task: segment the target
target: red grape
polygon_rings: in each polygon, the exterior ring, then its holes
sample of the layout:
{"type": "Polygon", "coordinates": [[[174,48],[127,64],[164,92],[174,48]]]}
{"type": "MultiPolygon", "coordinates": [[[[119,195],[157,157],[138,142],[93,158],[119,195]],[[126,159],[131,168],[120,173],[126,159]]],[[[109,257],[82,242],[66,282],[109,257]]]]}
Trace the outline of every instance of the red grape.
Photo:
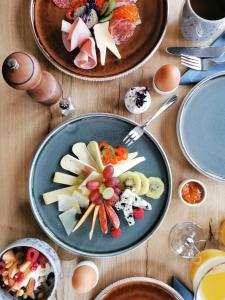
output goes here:
{"type": "Polygon", "coordinates": [[[101,183],[97,180],[92,180],[88,182],[87,183],[86,185],[87,189],[88,189],[93,191],[98,189],[99,188],[101,183]]]}
{"type": "Polygon", "coordinates": [[[113,177],[114,171],[114,169],[112,165],[108,165],[108,166],[104,168],[103,172],[103,176],[105,179],[109,179],[113,177]]]}
{"type": "Polygon", "coordinates": [[[118,178],[117,177],[113,177],[111,178],[106,180],[105,185],[107,187],[114,187],[118,186],[120,182],[118,178]]]}
{"type": "Polygon", "coordinates": [[[120,196],[122,192],[120,188],[117,186],[115,187],[114,188],[114,192],[118,195],[120,196]]]}
{"type": "Polygon", "coordinates": [[[108,203],[112,206],[113,206],[119,201],[119,197],[115,192],[112,198],[108,200],[108,203]]]}
{"type": "Polygon", "coordinates": [[[100,194],[99,190],[95,190],[91,192],[88,197],[91,202],[95,202],[98,201],[99,198],[101,198],[101,192],[100,194]]]}

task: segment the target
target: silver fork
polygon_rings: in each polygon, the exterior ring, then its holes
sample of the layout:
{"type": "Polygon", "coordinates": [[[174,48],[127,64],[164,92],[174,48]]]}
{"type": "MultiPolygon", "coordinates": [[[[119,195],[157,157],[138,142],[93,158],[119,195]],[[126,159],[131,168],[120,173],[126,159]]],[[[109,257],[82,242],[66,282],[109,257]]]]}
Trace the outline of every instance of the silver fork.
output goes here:
{"type": "Polygon", "coordinates": [[[162,106],[160,108],[145,124],[141,126],[137,126],[127,134],[127,135],[123,140],[124,144],[128,147],[129,147],[135,142],[144,134],[145,128],[163,112],[173,105],[177,100],[178,99],[176,95],[173,95],[173,96],[166,100],[162,106]]]}
{"type": "Polygon", "coordinates": [[[182,53],[181,58],[181,64],[186,66],[192,69],[197,70],[207,70],[216,65],[223,64],[225,64],[225,60],[223,61],[215,61],[211,59],[205,58],[199,58],[194,56],[184,55],[182,53]]]}

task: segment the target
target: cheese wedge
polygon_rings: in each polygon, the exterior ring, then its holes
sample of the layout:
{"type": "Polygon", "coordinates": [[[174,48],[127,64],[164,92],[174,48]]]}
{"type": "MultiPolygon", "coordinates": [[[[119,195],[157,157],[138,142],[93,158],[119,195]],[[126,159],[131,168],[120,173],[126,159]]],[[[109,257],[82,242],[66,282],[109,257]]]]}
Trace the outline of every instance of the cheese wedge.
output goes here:
{"type": "Polygon", "coordinates": [[[55,172],[53,180],[54,184],[55,183],[63,184],[73,186],[77,184],[77,181],[78,183],[77,177],[73,176],[63,173],[59,172],[55,172]]]}
{"type": "Polygon", "coordinates": [[[87,208],[89,205],[89,201],[87,197],[80,192],[78,191],[74,191],[72,196],[78,201],[80,207],[83,208],[87,208]]]}
{"type": "Polygon", "coordinates": [[[92,156],[88,150],[86,144],[84,143],[77,143],[73,145],[72,150],[74,154],[78,157],[78,159],[95,168],[97,168],[97,164],[92,156]]]}
{"type": "Polygon", "coordinates": [[[104,22],[106,23],[99,23],[94,26],[94,33],[97,46],[99,48],[100,54],[100,60],[102,65],[105,65],[106,58],[106,54],[107,48],[119,59],[121,59],[121,56],[115,44],[109,31],[109,22],[104,22]]]}
{"type": "Polygon", "coordinates": [[[60,164],[62,168],[78,175],[80,174],[89,175],[92,171],[96,171],[97,170],[90,165],[83,162],[68,154],[69,155],[65,155],[61,160],[60,164]]]}
{"type": "Polygon", "coordinates": [[[76,219],[76,214],[77,212],[75,208],[74,207],[70,209],[59,215],[59,217],[61,221],[68,236],[72,233],[73,229],[77,222],[76,219]]]}
{"type": "Polygon", "coordinates": [[[75,208],[78,214],[81,214],[80,206],[78,201],[75,197],[66,195],[59,195],[58,198],[58,210],[63,212],[72,208],[73,207],[75,208]]]}
{"type": "Polygon", "coordinates": [[[71,196],[76,188],[75,186],[70,186],[72,187],[62,188],[64,189],[59,189],[49,192],[43,194],[43,198],[45,202],[46,206],[47,205],[54,203],[58,201],[58,196],[64,194],[62,195],[66,195],[71,196]]]}
{"type": "Polygon", "coordinates": [[[90,152],[92,156],[95,160],[97,162],[98,168],[99,171],[102,172],[104,168],[104,165],[103,165],[99,149],[98,144],[96,141],[91,141],[87,146],[88,151],[90,152]]]}
{"type": "Polygon", "coordinates": [[[124,163],[116,164],[114,167],[114,176],[117,177],[131,169],[142,162],[145,161],[145,157],[138,157],[134,159],[129,161],[130,160],[126,161],[122,162],[124,163]]]}

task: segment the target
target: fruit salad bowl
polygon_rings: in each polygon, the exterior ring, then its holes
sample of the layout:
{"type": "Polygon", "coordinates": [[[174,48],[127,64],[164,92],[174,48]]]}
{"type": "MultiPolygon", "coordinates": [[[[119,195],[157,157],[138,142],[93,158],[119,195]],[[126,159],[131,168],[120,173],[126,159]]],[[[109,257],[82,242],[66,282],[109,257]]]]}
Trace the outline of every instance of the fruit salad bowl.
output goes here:
{"type": "Polygon", "coordinates": [[[137,124],[123,117],[109,114],[89,114],[72,119],[62,124],[50,133],[40,146],[33,160],[30,173],[29,184],[30,201],[32,210],[39,224],[48,236],[61,247],[70,252],[90,257],[107,257],[117,255],[136,248],[149,238],[159,228],[169,208],[172,189],[172,178],[169,164],[163,149],[151,134],[147,132],[127,153],[121,144],[124,136],[137,124]],[[107,155],[111,150],[113,154],[110,164],[106,166],[107,155]],[[124,160],[115,163],[115,154],[122,156],[124,160]],[[103,165],[101,170],[94,164],[97,162],[103,165]]]}
{"type": "Polygon", "coordinates": [[[61,268],[59,257],[52,247],[49,246],[46,242],[33,238],[25,238],[14,242],[6,247],[0,254],[0,300],[7,300],[20,299],[50,299],[55,292],[60,278],[61,268]]]}

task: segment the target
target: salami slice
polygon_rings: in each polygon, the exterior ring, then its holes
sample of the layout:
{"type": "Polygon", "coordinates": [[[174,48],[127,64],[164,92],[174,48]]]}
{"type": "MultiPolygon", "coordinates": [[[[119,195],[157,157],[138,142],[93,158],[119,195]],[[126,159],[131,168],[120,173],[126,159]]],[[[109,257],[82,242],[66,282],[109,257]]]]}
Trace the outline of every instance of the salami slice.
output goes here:
{"type": "Polygon", "coordinates": [[[65,8],[69,8],[71,7],[70,2],[70,0],[52,0],[55,5],[60,8],[67,9],[65,8]]]}
{"type": "Polygon", "coordinates": [[[114,41],[117,45],[119,45],[124,42],[131,38],[131,37],[134,33],[136,26],[136,25],[128,20],[124,19],[115,19],[110,22],[110,32],[114,41]]]}

